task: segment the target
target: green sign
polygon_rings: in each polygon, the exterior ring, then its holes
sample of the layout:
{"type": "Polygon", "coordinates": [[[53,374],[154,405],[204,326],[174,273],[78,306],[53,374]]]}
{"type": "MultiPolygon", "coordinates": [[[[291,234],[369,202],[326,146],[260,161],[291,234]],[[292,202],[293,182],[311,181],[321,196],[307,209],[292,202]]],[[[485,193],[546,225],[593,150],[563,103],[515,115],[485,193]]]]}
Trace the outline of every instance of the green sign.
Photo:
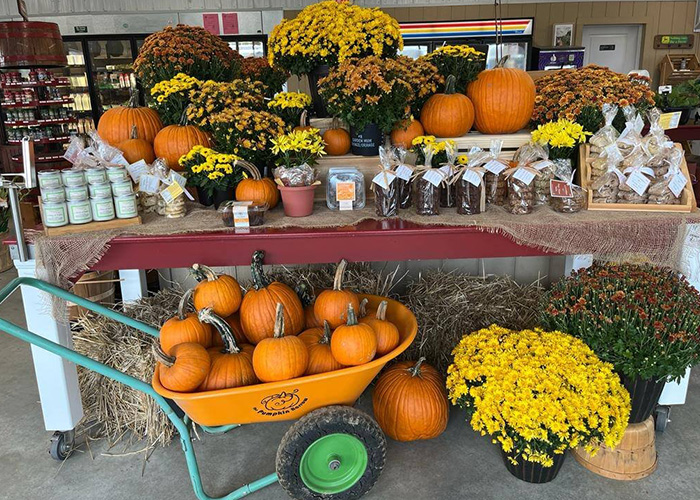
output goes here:
{"type": "Polygon", "coordinates": [[[689,35],[663,35],[661,38],[661,44],[672,44],[674,45],[679,44],[685,44],[689,43],[690,37],[689,35]]]}

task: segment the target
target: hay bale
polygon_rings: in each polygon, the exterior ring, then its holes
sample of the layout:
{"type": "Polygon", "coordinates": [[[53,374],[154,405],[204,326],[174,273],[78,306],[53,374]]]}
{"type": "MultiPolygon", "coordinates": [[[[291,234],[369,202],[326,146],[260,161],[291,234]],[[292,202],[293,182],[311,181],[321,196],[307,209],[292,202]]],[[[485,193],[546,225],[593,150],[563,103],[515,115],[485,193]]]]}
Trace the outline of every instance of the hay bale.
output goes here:
{"type": "Polygon", "coordinates": [[[402,356],[403,359],[417,359],[420,355],[425,356],[429,363],[445,374],[452,359],[451,352],[463,335],[495,323],[507,328],[520,329],[534,327],[539,314],[539,305],[543,291],[539,282],[528,285],[520,285],[507,276],[473,276],[437,270],[424,273],[408,285],[403,301],[416,316],[419,328],[416,340],[402,356]]]}

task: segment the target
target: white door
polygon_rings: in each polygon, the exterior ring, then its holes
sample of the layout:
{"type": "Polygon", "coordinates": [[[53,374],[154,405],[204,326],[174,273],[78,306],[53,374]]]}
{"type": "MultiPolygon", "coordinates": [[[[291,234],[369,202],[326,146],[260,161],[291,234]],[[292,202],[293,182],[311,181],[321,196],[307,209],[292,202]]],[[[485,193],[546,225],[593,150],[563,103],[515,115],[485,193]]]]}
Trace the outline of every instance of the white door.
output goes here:
{"type": "Polygon", "coordinates": [[[585,48],[584,64],[595,64],[608,67],[617,72],[625,74],[632,70],[639,69],[641,42],[641,25],[588,25],[583,27],[582,36],[582,43],[585,48]]]}

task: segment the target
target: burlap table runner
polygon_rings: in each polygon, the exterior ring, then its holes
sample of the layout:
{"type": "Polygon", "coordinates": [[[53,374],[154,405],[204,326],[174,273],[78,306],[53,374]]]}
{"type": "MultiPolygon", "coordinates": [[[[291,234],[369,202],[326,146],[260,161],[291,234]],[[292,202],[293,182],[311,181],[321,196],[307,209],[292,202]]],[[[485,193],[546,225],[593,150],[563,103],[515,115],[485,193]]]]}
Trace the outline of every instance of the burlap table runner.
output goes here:
{"type": "MultiPolygon", "coordinates": [[[[489,207],[487,212],[474,216],[458,215],[455,209],[442,209],[439,216],[419,216],[411,209],[399,212],[401,219],[420,224],[459,226],[478,226],[487,231],[502,234],[519,244],[561,254],[593,254],[600,260],[646,260],[659,265],[678,266],[687,223],[700,223],[700,214],[609,212],[584,211],[576,214],[559,214],[546,207],[539,207],[530,215],[513,215],[498,207],[489,207]]],[[[220,215],[215,211],[192,203],[185,218],[169,219],[153,214],[145,215],[143,224],[114,230],[83,233],[72,235],[49,237],[37,232],[29,232],[30,241],[35,244],[37,267],[42,278],[65,287],[69,285],[68,279],[88,269],[105,254],[111,240],[121,235],[161,235],[232,230],[224,227],[220,215]]],[[[317,228],[353,225],[368,219],[379,219],[371,205],[360,211],[332,212],[323,205],[317,205],[313,215],[305,218],[287,218],[280,207],[267,213],[265,227],[286,227],[317,228]]]]}

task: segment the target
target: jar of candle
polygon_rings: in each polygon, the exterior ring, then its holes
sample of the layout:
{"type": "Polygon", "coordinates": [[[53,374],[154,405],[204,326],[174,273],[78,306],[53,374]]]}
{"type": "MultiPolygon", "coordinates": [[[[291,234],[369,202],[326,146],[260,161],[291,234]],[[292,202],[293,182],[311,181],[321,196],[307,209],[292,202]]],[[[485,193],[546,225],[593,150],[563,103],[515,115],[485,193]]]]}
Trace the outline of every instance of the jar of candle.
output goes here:
{"type": "Polygon", "coordinates": [[[84,184],[83,185],[73,186],[65,186],[65,196],[68,201],[82,201],[88,199],[88,186],[84,184]]]}
{"type": "Polygon", "coordinates": [[[99,198],[91,198],[90,202],[94,221],[106,221],[114,219],[116,215],[115,212],[115,207],[111,197],[103,197],[99,198]]]}
{"type": "Polygon", "coordinates": [[[42,201],[44,204],[49,203],[62,203],[66,201],[66,197],[65,193],[64,188],[60,187],[58,188],[42,190],[41,189],[42,201]]]}
{"type": "Polygon", "coordinates": [[[46,189],[52,189],[64,186],[63,185],[61,177],[61,172],[52,169],[38,172],[37,175],[39,187],[43,190],[46,189]]]}
{"type": "Polygon", "coordinates": [[[117,182],[126,180],[128,178],[128,174],[126,168],[120,165],[121,166],[111,166],[107,168],[107,177],[110,182],[117,182]]]}
{"type": "Polygon", "coordinates": [[[64,202],[60,202],[56,203],[42,203],[43,219],[43,224],[47,227],[59,227],[67,225],[69,221],[67,204],[64,202]]]}
{"type": "Polygon", "coordinates": [[[86,178],[88,183],[93,184],[99,184],[103,183],[107,181],[107,176],[106,169],[101,167],[97,167],[95,168],[91,168],[86,170],[86,178]]]}
{"type": "Polygon", "coordinates": [[[126,195],[114,198],[114,200],[116,211],[116,217],[122,219],[132,218],[138,216],[138,209],[135,194],[126,195]]]}
{"type": "Polygon", "coordinates": [[[90,201],[86,199],[81,201],[72,201],[68,202],[68,217],[71,224],[84,224],[93,221],[90,201]]]}
{"type": "Polygon", "coordinates": [[[112,198],[112,188],[110,182],[102,182],[102,183],[89,184],[89,194],[91,198],[112,198]]]}
{"type": "Polygon", "coordinates": [[[68,186],[80,186],[86,183],[84,171],[79,169],[73,168],[61,170],[61,174],[63,185],[68,186]]]}
{"type": "Polygon", "coordinates": [[[111,185],[112,194],[116,197],[124,196],[126,195],[133,194],[133,186],[130,180],[126,180],[122,181],[114,182],[111,185]]]}

